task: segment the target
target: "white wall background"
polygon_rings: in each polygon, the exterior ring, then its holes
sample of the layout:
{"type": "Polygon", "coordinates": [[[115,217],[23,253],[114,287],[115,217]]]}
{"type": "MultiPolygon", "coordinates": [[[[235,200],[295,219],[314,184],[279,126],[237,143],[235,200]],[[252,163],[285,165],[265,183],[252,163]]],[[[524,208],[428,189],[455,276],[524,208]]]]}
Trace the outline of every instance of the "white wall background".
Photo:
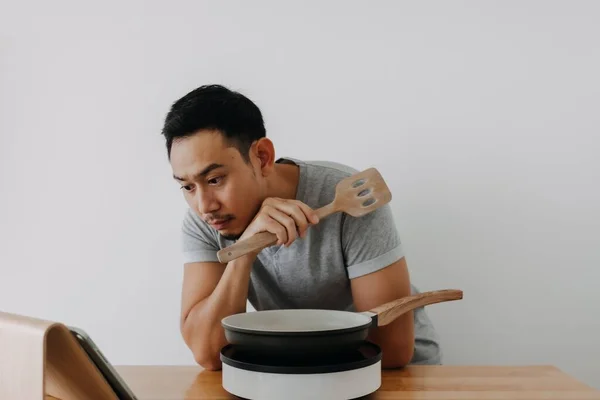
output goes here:
{"type": "Polygon", "coordinates": [[[86,328],[114,364],[193,364],[193,359],[181,339],[178,328],[181,274],[178,235],[184,202],[171,174],[159,132],[165,114],[172,101],[201,84],[222,83],[245,93],[260,105],[279,154],[308,159],[330,159],[362,168],[375,165],[382,171],[394,194],[393,209],[408,255],[413,280],[421,289],[460,288],[466,292],[464,301],[429,308],[443,339],[447,364],[553,364],[587,383],[600,388],[600,271],[600,156],[600,3],[592,1],[451,2],[335,1],[291,5],[287,2],[122,2],[117,0],[92,3],[0,0],[0,309],[64,322],[86,328]]]}

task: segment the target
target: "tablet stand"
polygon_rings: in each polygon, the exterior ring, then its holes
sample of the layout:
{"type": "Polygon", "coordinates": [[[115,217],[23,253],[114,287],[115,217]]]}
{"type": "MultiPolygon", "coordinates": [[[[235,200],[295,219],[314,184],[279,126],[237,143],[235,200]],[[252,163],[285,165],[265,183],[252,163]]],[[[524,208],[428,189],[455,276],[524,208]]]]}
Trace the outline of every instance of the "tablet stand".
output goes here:
{"type": "Polygon", "coordinates": [[[117,396],[66,326],[62,323],[44,320],[10,313],[0,312],[0,400],[47,400],[55,398],[62,400],[118,400],[117,396]]]}

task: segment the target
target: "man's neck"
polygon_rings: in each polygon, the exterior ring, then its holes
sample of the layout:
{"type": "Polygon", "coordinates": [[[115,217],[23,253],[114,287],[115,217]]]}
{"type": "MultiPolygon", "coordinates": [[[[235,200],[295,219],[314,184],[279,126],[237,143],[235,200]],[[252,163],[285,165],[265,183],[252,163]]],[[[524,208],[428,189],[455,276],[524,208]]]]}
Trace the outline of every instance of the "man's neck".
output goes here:
{"type": "Polygon", "coordinates": [[[269,184],[269,197],[277,197],[287,199],[295,199],[296,197],[299,180],[299,168],[297,165],[289,164],[282,164],[276,163],[274,166],[274,171],[271,182],[269,184]]]}

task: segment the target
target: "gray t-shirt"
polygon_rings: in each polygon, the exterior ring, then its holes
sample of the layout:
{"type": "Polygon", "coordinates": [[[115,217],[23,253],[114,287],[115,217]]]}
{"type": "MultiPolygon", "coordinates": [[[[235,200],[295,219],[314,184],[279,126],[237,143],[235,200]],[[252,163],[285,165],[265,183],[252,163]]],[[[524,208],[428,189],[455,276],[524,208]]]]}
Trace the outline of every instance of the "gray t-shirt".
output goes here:
{"type": "MultiPolygon", "coordinates": [[[[329,309],[354,311],[350,280],[386,267],[404,256],[400,240],[389,204],[357,219],[345,213],[334,213],[308,229],[306,237],[296,239],[288,249],[283,246],[269,246],[260,252],[251,271],[248,300],[256,310],[307,308],[329,309]]],[[[284,157],[277,162],[294,163],[300,167],[299,181],[296,198],[314,209],[324,206],[334,200],[336,184],[341,180],[359,171],[338,163],[319,161],[302,161],[284,157]]],[[[201,262],[218,262],[217,251],[234,243],[224,238],[188,208],[183,221],[182,232],[184,263],[201,262]]],[[[436,332],[424,309],[420,308],[414,311],[415,333],[415,350],[411,364],[440,364],[442,356],[436,332]]],[[[417,289],[413,284],[412,293],[419,293],[417,289]]]]}

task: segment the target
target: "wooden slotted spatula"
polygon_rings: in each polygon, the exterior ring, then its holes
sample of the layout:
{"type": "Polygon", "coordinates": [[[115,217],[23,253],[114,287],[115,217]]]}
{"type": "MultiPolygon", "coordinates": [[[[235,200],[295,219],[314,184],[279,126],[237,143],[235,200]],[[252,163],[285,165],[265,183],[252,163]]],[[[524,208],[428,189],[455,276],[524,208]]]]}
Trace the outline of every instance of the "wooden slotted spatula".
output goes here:
{"type": "MultiPolygon", "coordinates": [[[[315,210],[319,220],[337,212],[344,212],[354,217],[360,217],[373,211],[390,202],[392,197],[388,187],[378,170],[374,168],[370,168],[361,172],[341,180],[336,186],[335,198],[331,203],[315,210]]],[[[277,242],[277,236],[270,232],[261,232],[218,251],[217,256],[221,263],[226,263],[254,251],[260,250],[277,242]]]]}

